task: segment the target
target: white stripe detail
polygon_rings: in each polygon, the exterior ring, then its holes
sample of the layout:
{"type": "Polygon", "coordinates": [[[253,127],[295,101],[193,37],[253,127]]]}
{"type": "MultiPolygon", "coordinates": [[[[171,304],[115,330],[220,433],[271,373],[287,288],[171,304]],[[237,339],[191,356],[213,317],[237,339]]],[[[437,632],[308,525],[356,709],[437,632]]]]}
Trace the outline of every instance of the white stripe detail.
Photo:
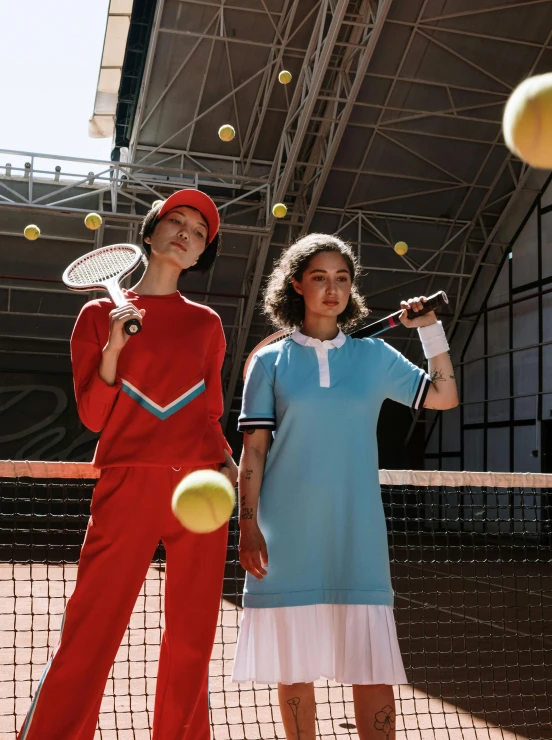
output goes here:
{"type": "Polygon", "coordinates": [[[422,399],[427,385],[430,381],[429,376],[425,375],[419,385],[418,392],[416,396],[413,408],[418,410],[420,402],[422,399]]]}
{"type": "Polygon", "coordinates": [[[66,611],[64,611],[58,643],[49,660],[45,668],[33,699],[27,716],[24,723],[24,730],[21,736],[20,740],[25,740],[30,730],[36,708],[37,708],[39,697],[47,675],[60,646],[64,628],[66,611]]]}
{"type": "Polygon", "coordinates": [[[254,420],[256,419],[248,420],[245,419],[238,422],[239,427],[240,426],[275,426],[275,420],[267,419],[262,419],[254,420]]]}
{"type": "Polygon", "coordinates": [[[126,386],[157,410],[163,413],[170,409],[195,391],[205,383],[203,379],[187,391],[166,406],[160,406],[126,380],[122,379],[122,384],[126,386]]]}

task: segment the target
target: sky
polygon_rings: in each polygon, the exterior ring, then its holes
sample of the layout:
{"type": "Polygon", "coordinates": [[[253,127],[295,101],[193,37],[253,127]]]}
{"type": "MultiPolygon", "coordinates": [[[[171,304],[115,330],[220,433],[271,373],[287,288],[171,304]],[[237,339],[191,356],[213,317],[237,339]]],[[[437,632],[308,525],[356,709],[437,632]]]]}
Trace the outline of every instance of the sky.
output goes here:
{"type": "Polygon", "coordinates": [[[8,149],[105,160],[109,160],[112,146],[111,138],[91,139],[88,135],[88,120],[92,115],[103,48],[109,0],[0,0],[0,26],[3,30],[0,45],[0,99],[2,103],[0,121],[0,167],[8,160],[2,150],[8,149]]]}

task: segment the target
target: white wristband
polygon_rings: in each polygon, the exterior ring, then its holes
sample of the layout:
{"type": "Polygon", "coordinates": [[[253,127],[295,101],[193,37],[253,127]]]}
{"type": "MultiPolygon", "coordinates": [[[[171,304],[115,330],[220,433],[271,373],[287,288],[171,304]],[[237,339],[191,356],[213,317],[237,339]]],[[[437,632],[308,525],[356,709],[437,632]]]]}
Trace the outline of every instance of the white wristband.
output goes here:
{"type": "Polygon", "coordinates": [[[418,328],[419,337],[422,343],[424,354],[427,360],[438,355],[449,351],[449,346],[441,321],[438,321],[430,325],[418,328]]]}

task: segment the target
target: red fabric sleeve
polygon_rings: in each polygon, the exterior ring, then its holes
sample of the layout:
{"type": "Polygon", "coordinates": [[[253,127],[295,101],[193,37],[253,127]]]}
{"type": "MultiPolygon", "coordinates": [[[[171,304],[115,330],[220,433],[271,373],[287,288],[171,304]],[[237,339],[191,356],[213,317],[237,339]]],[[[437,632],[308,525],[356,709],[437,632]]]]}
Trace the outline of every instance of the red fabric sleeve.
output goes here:
{"type": "Polygon", "coordinates": [[[224,403],[223,399],[221,375],[226,349],[226,342],[224,332],[219,318],[213,332],[206,360],[205,379],[209,420],[220,436],[224,446],[229,453],[232,454],[232,449],[223,434],[220,420],[224,411],[224,403]]]}
{"type": "MultiPolygon", "coordinates": [[[[111,386],[101,379],[98,372],[101,359],[102,347],[94,319],[94,315],[98,307],[87,305],[82,310],[75,325],[71,339],[71,357],[73,370],[75,394],[79,416],[84,425],[94,432],[101,432],[104,427],[111,412],[121,386],[121,382],[117,376],[115,384],[111,386]]],[[[102,313],[101,318],[107,321],[107,317],[102,313]]]]}

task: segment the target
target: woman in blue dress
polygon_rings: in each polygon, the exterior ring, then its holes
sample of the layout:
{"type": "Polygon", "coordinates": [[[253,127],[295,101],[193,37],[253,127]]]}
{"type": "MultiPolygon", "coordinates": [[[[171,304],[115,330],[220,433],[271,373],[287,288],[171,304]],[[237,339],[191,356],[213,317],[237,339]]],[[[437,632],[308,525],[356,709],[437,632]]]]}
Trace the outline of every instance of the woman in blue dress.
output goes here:
{"type": "Polygon", "coordinates": [[[335,236],[310,233],[283,252],[269,280],[265,295],[265,311],[275,324],[294,331],[290,337],[263,348],[254,356],[245,383],[239,428],[246,433],[240,465],[240,561],[246,572],[243,617],[234,661],[233,680],[277,684],[283,723],[288,740],[315,740],[315,706],[313,682],[323,677],[352,685],[357,729],[360,740],[395,740],[394,685],[407,682],[396,636],[386,528],[379,484],[376,427],[381,406],[386,397],[415,408],[449,409],[459,403],[445,334],[433,311],[410,321],[405,309],[421,310],[423,297],[401,303],[403,325],[418,328],[429,366],[427,374],[381,339],[353,339],[342,332],[368,313],[356,285],[357,265],[351,248],[335,236]]]}

